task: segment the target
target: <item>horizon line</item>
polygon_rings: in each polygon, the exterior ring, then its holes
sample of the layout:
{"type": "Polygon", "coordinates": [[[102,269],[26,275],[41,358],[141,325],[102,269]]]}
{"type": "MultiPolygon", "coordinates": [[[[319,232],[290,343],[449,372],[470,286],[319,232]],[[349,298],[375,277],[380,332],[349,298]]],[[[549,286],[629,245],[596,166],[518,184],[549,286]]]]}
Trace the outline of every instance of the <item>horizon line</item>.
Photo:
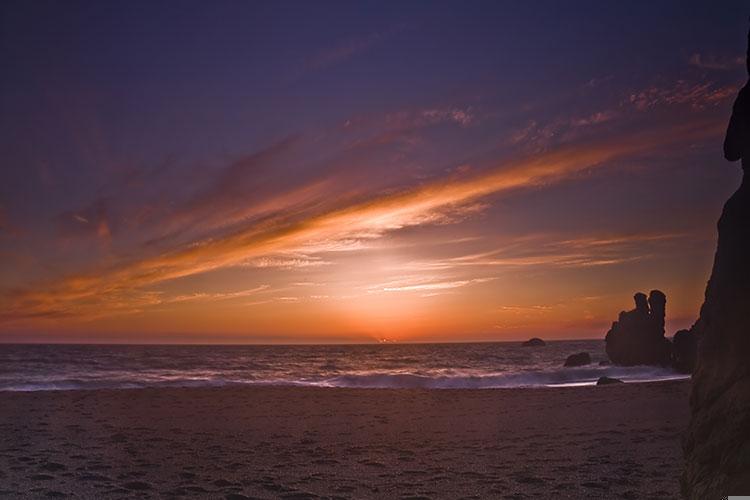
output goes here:
{"type": "Polygon", "coordinates": [[[222,346],[228,347],[243,346],[274,347],[279,346],[283,347],[310,346],[354,346],[365,345],[369,346],[376,345],[420,345],[429,344],[433,345],[454,344],[482,344],[505,343],[521,343],[532,338],[539,338],[547,342],[563,342],[604,340],[604,338],[591,337],[587,338],[557,338],[548,340],[541,337],[532,336],[522,340],[446,341],[424,341],[352,342],[327,343],[323,342],[297,343],[208,343],[184,343],[164,342],[142,343],[108,342],[8,342],[0,340],[0,345],[5,346],[55,346],[59,345],[72,346],[183,346],[209,347],[222,346]]]}

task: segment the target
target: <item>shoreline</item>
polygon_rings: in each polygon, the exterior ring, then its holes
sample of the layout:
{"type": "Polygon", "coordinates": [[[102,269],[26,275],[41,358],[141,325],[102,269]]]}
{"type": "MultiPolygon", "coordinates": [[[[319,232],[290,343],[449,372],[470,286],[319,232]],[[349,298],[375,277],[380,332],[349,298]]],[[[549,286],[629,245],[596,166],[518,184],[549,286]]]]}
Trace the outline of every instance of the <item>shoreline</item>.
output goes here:
{"type": "MultiPolygon", "coordinates": [[[[545,385],[529,385],[486,387],[421,387],[343,386],[327,385],[311,383],[298,383],[234,382],[211,384],[160,386],[126,387],[93,387],[26,389],[0,389],[0,396],[7,393],[11,394],[22,393],[37,393],[113,391],[122,391],[200,389],[212,390],[248,388],[286,388],[322,390],[342,390],[405,391],[504,391],[527,390],[552,390],[596,387],[596,381],[580,383],[576,382],[545,385]]],[[[671,378],[648,380],[628,380],[622,382],[630,385],[643,384],[661,384],[690,382],[691,375],[676,375],[671,378]]]]}
{"type": "Polygon", "coordinates": [[[689,380],[602,386],[489,389],[394,389],[258,386],[200,387],[12,392],[0,392],[0,494],[11,496],[143,497],[270,498],[363,498],[454,498],[459,497],[532,498],[552,495],[562,498],[678,498],[681,467],[680,435],[687,425],[689,380]]]}

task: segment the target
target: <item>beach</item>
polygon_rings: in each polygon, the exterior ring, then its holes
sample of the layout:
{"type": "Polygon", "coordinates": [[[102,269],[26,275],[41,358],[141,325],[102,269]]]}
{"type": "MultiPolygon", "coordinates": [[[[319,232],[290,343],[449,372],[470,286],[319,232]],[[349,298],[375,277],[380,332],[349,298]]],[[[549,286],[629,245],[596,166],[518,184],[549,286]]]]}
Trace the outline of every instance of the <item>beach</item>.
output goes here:
{"type": "Polygon", "coordinates": [[[688,422],[689,380],[579,387],[495,389],[366,389],[264,386],[75,390],[0,393],[0,495],[12,498],[150,498],[155,497],[256,498],[678,498],[682,459],[680,437],[688,422]]]}

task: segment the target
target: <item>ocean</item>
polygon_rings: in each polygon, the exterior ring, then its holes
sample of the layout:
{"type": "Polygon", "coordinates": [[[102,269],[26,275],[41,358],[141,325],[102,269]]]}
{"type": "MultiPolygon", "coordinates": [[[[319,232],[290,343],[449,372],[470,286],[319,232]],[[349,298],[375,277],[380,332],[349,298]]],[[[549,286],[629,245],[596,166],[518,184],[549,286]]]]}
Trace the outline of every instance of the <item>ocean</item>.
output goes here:
{"type": "Polygon", "coordinates": [[[523,347],[520,342],[480,343],[339,345],[80,345],[0,345],[0,391],[76,390],[80,389],[219,386],[250,384],[364,388],[487,389],[523,387],[545,387],[591,385],[601,376],[615,377],[627,382],[640,382],[675,379],[687,377],[667,368],[641,366],[633,367],[600,366],[599,362],[606,359],[602,340],[581,340],[577,341],[550,341],[543,347],[523,347]],[[591,353],[592,365],[567,369],[562,365],[568,355],[585,351],[591,353]]]}

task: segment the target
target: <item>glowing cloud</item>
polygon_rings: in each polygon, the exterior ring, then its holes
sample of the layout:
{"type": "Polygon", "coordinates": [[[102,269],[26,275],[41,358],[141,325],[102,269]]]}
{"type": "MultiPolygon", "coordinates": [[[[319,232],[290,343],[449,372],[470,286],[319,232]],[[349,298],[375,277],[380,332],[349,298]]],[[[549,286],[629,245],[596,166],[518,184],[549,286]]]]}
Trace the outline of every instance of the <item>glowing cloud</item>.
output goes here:
{"type": "Polygon", "coordinates": [[[398,192],[373,196],[369,199],[323,212],[288,218],[281,217],[250,224],[225,235],[197,241],[165,253],[74,276],[26,290],[15,290],[4,298],[3,319],[9,320],[27,317],[52,317],[69,315],[106,314],[107,308],[122,309],[133,299],[134,307],[143,307],[144,299],[136,291],[162,282],[222,268],[250,263],[259,267],[319,265],[320,261],[313,258],[279,260],[278,255],[290,254],[307,255],[312,250],[346,248],[358,242],[376,239],[388,232],[412,226],[434,224],[482,198],[524,188],[531,188],[554,184],[617,159],[646,153],[678,142],[689,142],[718,134],[721,126],[713,122],[694,122],[667,130],[641,132],[606,140],[569,145],[541,154],[510,161],[473,173],[453,175],[398,192]]]}

